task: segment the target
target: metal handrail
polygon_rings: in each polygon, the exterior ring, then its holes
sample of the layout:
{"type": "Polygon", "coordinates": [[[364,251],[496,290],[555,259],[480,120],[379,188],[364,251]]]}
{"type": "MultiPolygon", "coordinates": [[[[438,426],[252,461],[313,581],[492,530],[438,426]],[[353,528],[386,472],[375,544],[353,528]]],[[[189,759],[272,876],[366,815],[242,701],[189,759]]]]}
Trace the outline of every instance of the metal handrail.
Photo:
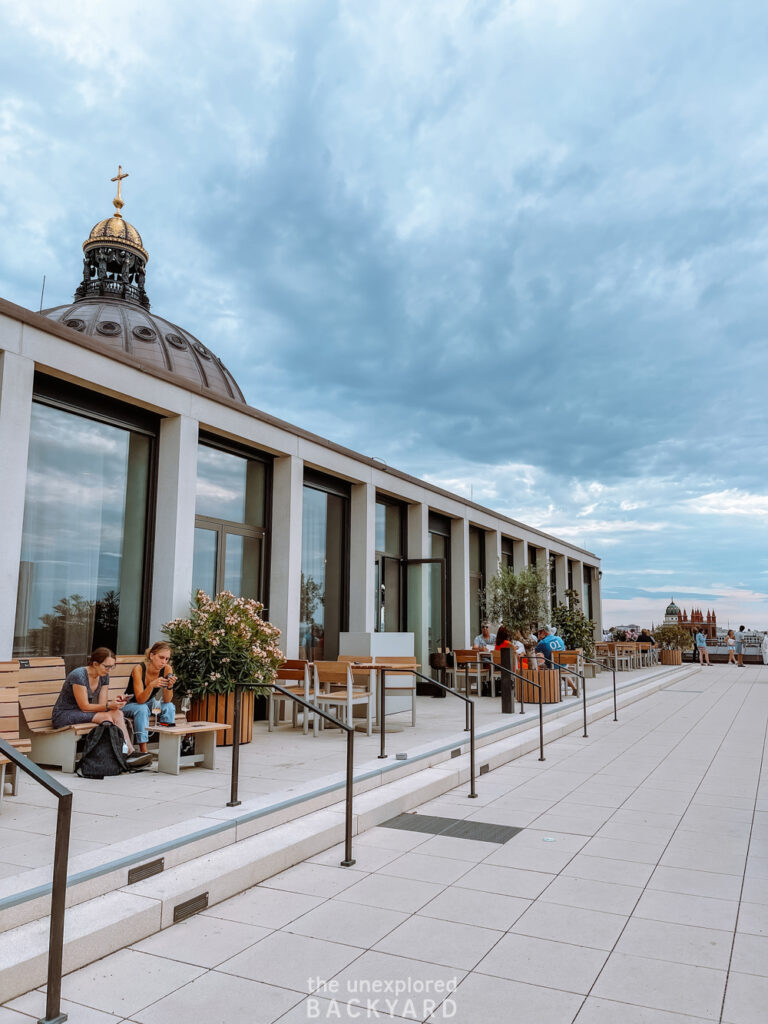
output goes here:
{"type": "Polygon", "coordinates": [[[412,673],[423,681],[436,685],[446,692],[454,695],[466,703],[469,717],[470,745],[470,789],[469,798],[477,798],[478,795],[475,789],[475,728],[474,703],[471,698],[462,694],[457,690],[419,672],[414,669],[412,673]]]}
{"type": "Polygon", "coordinates": [[[523,676],[511,669],[499,663],[494,662],[492,666],[520,681],[520,701],[521,707],[520,714],[524,714],[524,708],[522,684],[526,683],[534,687],[538,690],[539,698],[538,702],[539,708],[540,755],[538,760],[542,761],[546,760],[544,756],[543,721],[543,700],[542,702],[543,690],[542,685],[527,677],[523,676]]]}
{"type": "Polygon", "coordinates": [[[561,663],[556,659],[556,655],[560,652],[554,649],[551,653],[558,671],[559,683],[562,698],[562,674],[564,670],[569,674],[578,677],[581,681],[583,712],[583,738],[588,738],[587,727],[586,681],[585,676],[569,666],[561,663]]]}
{"type": "Polygon", "coordinates": [[[37,1024],[63,1024],[67,1019],[67,1014],[61,1012],[61,993],[64,926],[72,799],[73,793],[6,741],[0,738],[0,754],[30,776],[58,799],[56,834],[54,854],[49,937],[46,1007],[46,1016],[37,1024]]]}
{"type": "Polygon", "coordinates": [[[612,672],[612,685],[613,693],[614,715],[614,721],[617,721],[617,698],[616,675],[616,670],[615,661],[610,663],[606,667],[606,664],[600,660],[590,659],[582,656],[584,662],[595,665],[601,668],[609,667],[612,672]]]}
{"type": "Polygon", "coordinates": [[[355,864],[352,854],[352,816],[354,756],[354,727],[346,724],[314,704],[306,700],[275,682],[268,683],[273,689],[290,698],[303,707],[345,731],[347,735],[346,760],[345,834],[345,854],[341,866],[349,867],[355,864]]]}

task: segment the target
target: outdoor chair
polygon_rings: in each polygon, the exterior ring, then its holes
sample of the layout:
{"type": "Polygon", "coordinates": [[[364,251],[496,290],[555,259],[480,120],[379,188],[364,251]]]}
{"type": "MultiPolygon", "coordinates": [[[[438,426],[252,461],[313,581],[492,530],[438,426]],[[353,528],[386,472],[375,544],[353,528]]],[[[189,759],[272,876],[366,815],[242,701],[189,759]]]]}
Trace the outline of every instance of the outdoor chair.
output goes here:
{"type": "Polygon", "coordinates": [[[324,710],[335,709],[336,716],[350,725],[354,725],[354,707],[363,705],[366,709],[366,735],[372,735],[374,695],[369,681],[366,686],[355,684],[350,663],[321,661],[315,661],[314,666],[315,701],[324,710]]]}
{"type": "Polygon", "coordinates": [[[457,685],[459,689],[466,688],[470,695],[474,690],[479,696],[482,692],[482,684],[485,679],[490,679],[493,674],[492,652],[483,652],[472,649],[454,650],[455,666],[455,671],[457,679],[457,685]]]}
{"type": "MultiPolygon", "coordinates": [[[[278,668],[276,680],[283,688],[311,703],[315,703],[315,698],[309,664],[306,660],[286,660],[278,668]]],[[[268,731],[272,732],[275,726],[279,724],[280,712],[290,703],[292,712],[291,719],[293,728],[297,728],[299,710],[302,714],[303,734],[308,734],[310,712],[289,697],[275,690],[270,690],[268,705],[268,731]]],[[[313,736],[318,734],[318,716],[313,714],[313,736]]]]}

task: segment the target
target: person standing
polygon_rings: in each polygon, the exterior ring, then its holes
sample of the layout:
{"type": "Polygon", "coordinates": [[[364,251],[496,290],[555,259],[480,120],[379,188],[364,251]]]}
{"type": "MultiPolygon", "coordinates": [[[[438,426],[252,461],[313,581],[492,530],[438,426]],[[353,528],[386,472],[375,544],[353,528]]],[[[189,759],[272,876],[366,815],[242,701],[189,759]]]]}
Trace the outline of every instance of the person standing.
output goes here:
{"type": "Polygon", "coordinates": [[[735,649],[736,641],[734,631],[733,629],[729,629],[726,636],[725,640],[728,651],[728,664],[736,664],[735,649]]]}
{"type": "Polygon", "coordinates": [[[741,624],[735,639],[735,651],[737,658],[738,667],[744,667],[743,658],[745,638],[745,626],[741,624]]]}
{"type": "Polygon", "coordinates": [[[700,664],[710,666],[709,654],[706,642],[706,638],[700,629],[695,636],[695,644],[699,658],[700,664]]]}

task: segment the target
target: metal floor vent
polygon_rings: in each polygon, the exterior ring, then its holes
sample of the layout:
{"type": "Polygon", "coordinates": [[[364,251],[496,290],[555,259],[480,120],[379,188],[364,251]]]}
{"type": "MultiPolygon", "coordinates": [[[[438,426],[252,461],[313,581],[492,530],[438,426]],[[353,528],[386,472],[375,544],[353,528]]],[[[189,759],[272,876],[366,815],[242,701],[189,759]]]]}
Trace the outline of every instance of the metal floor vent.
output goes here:
{"type": "Polygon", "coordinates": [[[404,813],[380,824],[384,827],[428,834],[448,836],[456,838],[503,844],[522,831],[522,828],[495,824],[411,813],[404,813]]]}
{"type": "Polygon", "coordinates": [[[201,894],[175,906],[173,916],[174,924],[186,919],[203,910],[207,909],[209,895],[207,891],[201,894]]]}
{"type": "Polygon", "coordinates": [[[127,882],[130,885],[160,873],[164,870],[164,858],[160,858],[143,864],[129,870],[127,882]]]}

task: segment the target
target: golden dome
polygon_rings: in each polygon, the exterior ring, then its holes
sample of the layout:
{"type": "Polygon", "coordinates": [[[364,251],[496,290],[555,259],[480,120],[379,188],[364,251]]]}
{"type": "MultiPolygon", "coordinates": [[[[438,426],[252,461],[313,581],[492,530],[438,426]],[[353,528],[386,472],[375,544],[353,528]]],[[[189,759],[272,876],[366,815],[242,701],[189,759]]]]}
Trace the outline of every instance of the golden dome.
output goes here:
{"type": "Polygon", "coordinates": [[[146,262],[150,258],[143,246],[141,237],[138,231],[118,213],[116,215],[101,221],[93,227],[88,238],[83,244],[84,253],[100,245],[119,245],[143,257],[146,262]]]}

